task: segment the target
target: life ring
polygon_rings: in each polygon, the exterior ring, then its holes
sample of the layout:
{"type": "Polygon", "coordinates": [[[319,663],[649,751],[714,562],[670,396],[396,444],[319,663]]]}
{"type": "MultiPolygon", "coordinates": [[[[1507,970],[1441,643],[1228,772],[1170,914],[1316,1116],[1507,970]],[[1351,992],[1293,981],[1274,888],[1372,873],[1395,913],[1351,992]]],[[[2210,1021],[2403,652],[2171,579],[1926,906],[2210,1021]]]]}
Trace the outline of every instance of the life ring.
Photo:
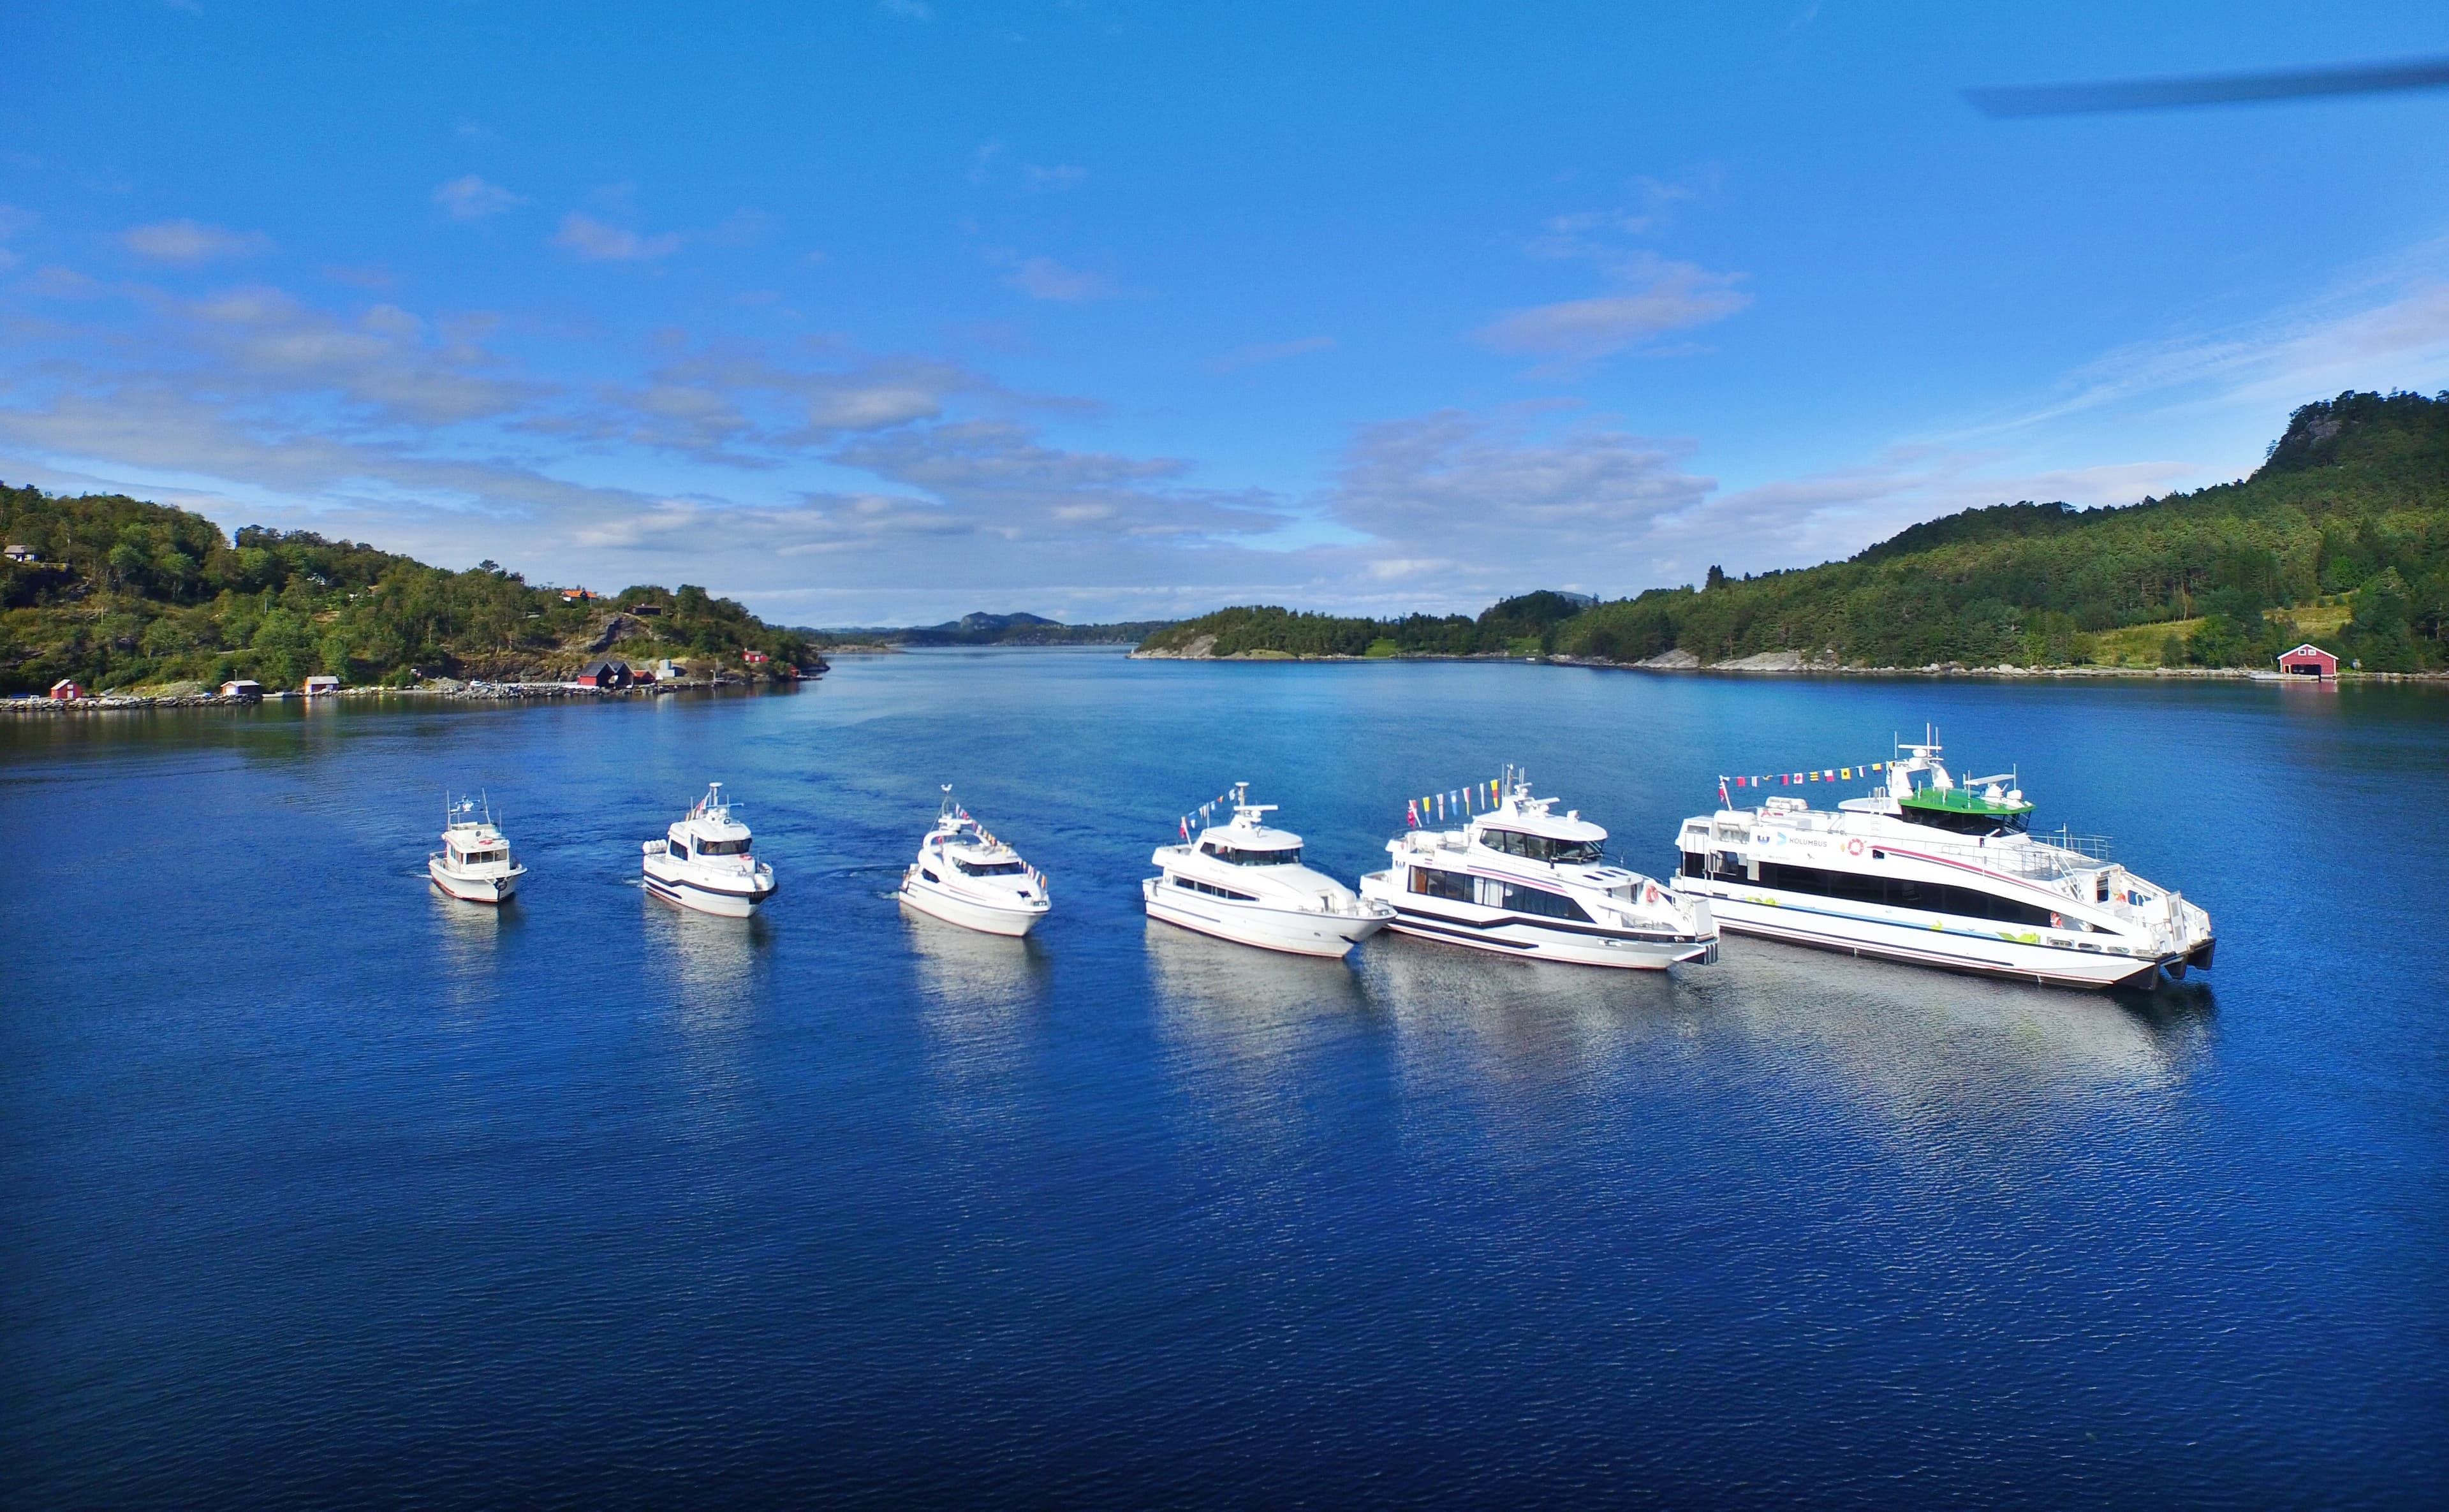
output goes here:
{"type": "Polygon", "coordinates": [[[1859,857],[1863,852],[1863,842],[1859,838],[1847,840],[1846,849],[1848,854],[1859,857]]]}

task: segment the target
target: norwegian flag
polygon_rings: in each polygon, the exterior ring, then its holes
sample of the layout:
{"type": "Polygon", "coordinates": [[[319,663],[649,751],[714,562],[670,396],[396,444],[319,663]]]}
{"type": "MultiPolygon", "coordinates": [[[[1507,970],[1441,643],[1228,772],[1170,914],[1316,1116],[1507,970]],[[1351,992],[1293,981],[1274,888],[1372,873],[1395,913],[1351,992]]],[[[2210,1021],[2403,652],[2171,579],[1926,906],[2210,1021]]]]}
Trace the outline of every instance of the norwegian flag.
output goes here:
{"type": "Polygon", "coordinates": [[[1728,794],[1726,778],[1721,775],[1718,786],[1718,794],[1722,806],[1730,807],[1731,805],[1728,794]]]}
{"type": "Polygon", "coordinates": [[[1407,826],[1411,828],[1418,828],[1420,823],[1417,800],[1407,800],[1407,826]]]}
{"type": "Polygon", "coordinates": [[[1186,815],[1180,819],[1180,829],[1181,838],[1186,842],[1190,839],[1190,833],[1187,823],[1186,815]]]}

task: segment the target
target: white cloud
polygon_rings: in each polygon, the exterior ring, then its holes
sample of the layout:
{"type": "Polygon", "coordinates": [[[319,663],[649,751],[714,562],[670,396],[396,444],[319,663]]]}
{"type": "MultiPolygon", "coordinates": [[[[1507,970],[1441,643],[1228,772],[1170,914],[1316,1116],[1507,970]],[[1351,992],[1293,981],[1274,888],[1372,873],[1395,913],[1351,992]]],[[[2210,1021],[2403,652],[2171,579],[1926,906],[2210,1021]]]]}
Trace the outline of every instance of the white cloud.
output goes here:
{"type": "Polygon", "coordinates": [[[1624,276],[1642,285],[1623,292],[1518,310],[1481,328],[1476,339],[1496,352],[1551,357],[1565,363],[1579,363],[1608,356],[1668,332],[1703,326],[1728,317],[1749,304],[1752,297],[1737,288],[1742,275],[1712,272],[1687,262],[1649,259],[1628,265],[1624,276]]]}
{"type": "Polygon", "coordinates": [[[436,187],[432,196],[432,201],[454,220],[471,220],[482,219],[528,202],[525,198],[472,173],[448,182],[436,187]]]}
{"type": "Polygon", "coordinates": [[[1373,538],[1400,560],[1417,560],[1425,547],[1469,563],[1446,587],[1482,593],[1517,591],[1526,579],[1570,587],[1599,574],[1612,580],[1619,565],[1640,552],[1661,521],[1701,504],[1716,487],[1713,480],[1685,471],[1690,443],[1653,440],[1592,421],[1542,427],[1538,411],[1485,417],[1452,410],[1364,427],[1354,436],[1326,502],[1333,518],[1373,538]]]}
{"type": "Polygon", "coordinates": [[[1268,364],[1293,357],[1334,349],[1338,343],[1333,336],[1314,335],[1281,342],[1250,344],[1235,349],[1210,360],[1205,366],[1212,372],[1228,373],[1268,364]]]}
{"type": "Polygon", "coordinates": [[[1068,164],[1046,165],[1029,164],[1023,168],[1024,182],[1031,190],[1044,192],[1060,192],[1074,188],[1086,182],[1090,174],[1085,167],[1068,164]]]}
{"type": "Polygon", "coordinates": [[[138,226],[123,234],[123,242],[129,250],[147,259],[173,264],[196,264],[218,259],[251,257],[269,249],[270,240],[260,233],[242,233],[183,219],[138,226]]]}
{"type": "Polygon", "coordinates": [[[682,237],[669,233],[648,236],[609,224],[575,210],[566,214],[552,242],[586,261],[649,261],[667,257],[681,248],[682,237]]]}
{"type": "Polygon", "coordinates": [[[1120,292],[1102,275],[1067,267],[1051,258],[1040,257],[1026,259],[1004,280],[1035,299],[1061,302],[1086,302],[1120,297],[1120,292]]]}

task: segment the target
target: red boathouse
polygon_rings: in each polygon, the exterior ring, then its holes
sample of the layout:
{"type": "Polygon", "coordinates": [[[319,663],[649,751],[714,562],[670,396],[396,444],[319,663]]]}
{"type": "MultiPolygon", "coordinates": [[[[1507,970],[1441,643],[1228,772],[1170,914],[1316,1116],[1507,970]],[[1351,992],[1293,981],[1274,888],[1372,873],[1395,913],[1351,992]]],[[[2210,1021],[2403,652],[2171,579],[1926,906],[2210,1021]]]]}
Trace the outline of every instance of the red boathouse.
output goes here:
{"type": "Polygon", "coordinates": [[[2326,680],[2335,680],[2338,674],[2338,658],[2310,643],[2304,643],[2281,655],[2278,660],[2279,669],[2284,675],[2312,677],[2326,680]]]}

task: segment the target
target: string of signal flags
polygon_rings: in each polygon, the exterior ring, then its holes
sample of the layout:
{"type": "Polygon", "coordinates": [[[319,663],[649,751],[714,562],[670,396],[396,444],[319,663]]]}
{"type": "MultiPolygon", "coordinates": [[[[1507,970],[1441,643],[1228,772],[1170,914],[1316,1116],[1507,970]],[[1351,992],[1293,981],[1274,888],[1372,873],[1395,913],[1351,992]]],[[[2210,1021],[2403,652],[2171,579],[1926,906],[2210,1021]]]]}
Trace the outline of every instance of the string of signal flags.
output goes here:
{"type": "Polygon", "coordinates": [[[1764,787],[1773,784],[1786,786],[1816,782],[1848,781],[1880,772],[1897,763],[1890,761],[1876,761],[1826,769],[1764,775],[1719,775],[1719,791],[1722,801],[1727,801],[1728,788],[1764,787]]]}

